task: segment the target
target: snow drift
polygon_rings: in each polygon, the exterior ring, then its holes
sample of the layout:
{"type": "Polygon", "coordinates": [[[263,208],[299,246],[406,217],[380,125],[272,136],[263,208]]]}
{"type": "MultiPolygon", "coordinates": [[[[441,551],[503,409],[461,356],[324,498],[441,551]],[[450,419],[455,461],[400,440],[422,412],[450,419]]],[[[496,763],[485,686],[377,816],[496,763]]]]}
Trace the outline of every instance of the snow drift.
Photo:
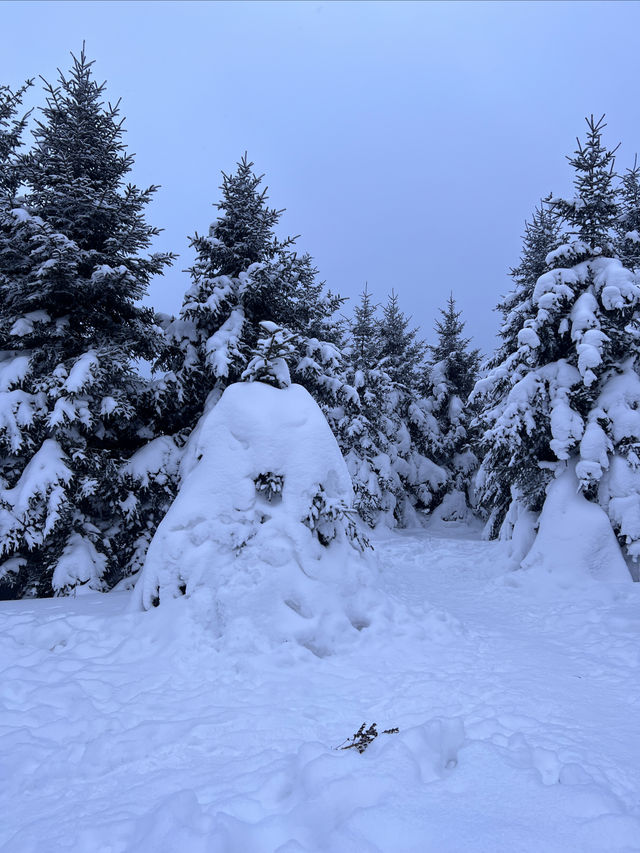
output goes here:
{"type": "Polygon", "coordinates": [[[539,521],[538,533],[529,552],[521,564],[524,569],[533,570],[537,576],[550,576],[560,587],[571,588],[590,580],[627,583],[630,579],[626,564],[606,513],[600,506],[587,500],[580,492],[574,464],[570,464],[562,474],[548,485],[546,499],[539,521]]]}
{"type": "Polygon", "coordinates": [[[203,416],[186,451],[182,488],[152,540],[135,595],[144,609],[183,594],[200,598],[216,633],[234,645],[279,643],[294,640],[321,656],[331,653],[342,640],[367,626],[385,602],[370,582],[375,564],[357,549],[357,532],[351,511],[353,495],[349,474],[335,439],[319,407],[300,385],[279,389],[257,382],[230,385],[214,408],[203,416]]]}

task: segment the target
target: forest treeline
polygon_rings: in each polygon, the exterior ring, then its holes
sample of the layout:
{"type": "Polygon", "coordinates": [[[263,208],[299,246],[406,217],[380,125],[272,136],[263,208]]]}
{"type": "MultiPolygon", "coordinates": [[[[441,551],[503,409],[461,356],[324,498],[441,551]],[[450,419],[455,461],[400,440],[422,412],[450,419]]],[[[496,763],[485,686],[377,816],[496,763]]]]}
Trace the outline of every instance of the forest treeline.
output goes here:
{"type": "Polygon", "coordinates": [[[483,517],[487,537],[510,537],[519,524],[532,523],[544,504],[546,486],[560,470],[572,466],[583,495],[604,507],[628,559],[640,554],[640,379],[638,375],[640,228],[640,167],[615,173],[615,152],[603,143],[604,120],[588,119],[586,136],[570,158],[575,190],[573,198],[544,197],[526,225],[520,262],[511,272],[513,286],[498,306],[502,318],[499,348],[483,361],[471,344],[452,294],[442,308],[429,344],[402,310],[394,285],[380,306],[366,286],[353,310],[323,285],[312,258],[275,233],[281,212],[270,207],[263,180],[245,154],[230,174],[223,174],[217,219],[189,240],[194,255],[179,316],[157,313],[144,302],[150,280],[176,261],[175,254],[150,251],[159,229],[149,224],[144,213],[158,187],[139,188],[126,181],[134,163],[124,144],[119,105],[109,105],[83,50],[55,84],[45,84],[45,100],[26,142],[29,120],[21,105],[31,81],[16,91],[0,85],[0,598],[65,594],[82,585],[105,591],[138,573],[154,533],[178,491],[182,450],[204,411],[215,405],[229,384],[246,381],[303,385],[321,407],[347,463],[355,493],[354,508],[364,525],[413,526],[436,514],[447,520],[483,517]]]}

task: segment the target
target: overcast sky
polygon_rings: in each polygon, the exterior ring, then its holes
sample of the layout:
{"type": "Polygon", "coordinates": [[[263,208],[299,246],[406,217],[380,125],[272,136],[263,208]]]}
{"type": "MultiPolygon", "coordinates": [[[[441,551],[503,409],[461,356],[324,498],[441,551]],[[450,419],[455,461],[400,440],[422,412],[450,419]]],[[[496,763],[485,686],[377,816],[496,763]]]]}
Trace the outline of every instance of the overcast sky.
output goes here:
{"type": "MultiPolygon", "coordinates": [[[[162,185],[148,219],[165,230],[157,245],[181,254],[176,267],[151,287],[150,302],[159,310],[177,312],[188,279],[182,271],[192,260],[186,235],[205,231],[216,214],[211,205],[219,199],[220,169],[228,172],[246,149],[265,179],[272,205],[286,208],[281,231],[301,235],[298,246],[310,252],[329,287],[354,299],[366,282],[379,302],[395,287],[403,307],[429,340],[436,313],[453,290],[474,341],[486,352],[492,349],[498,318],[492,307],[509,286],[508,269],[518,261],[524,222],[542,194],[568,192],[572,175],[564,156],[573,151],[587,114],[607,114],[606,142],[622,142],[617,165],[622,171],[640,148],[638,53],[640,6],[635,2],[434,3],[395,2],[23,2],[0,2],[0,81],[15,87],[28,77],[56,78],[56,68],[69,69],[69,51],[79,52],[83,39],[111,101],[121,97],[129,147],[136,154],[135,183],[162,185]]],[[[43,102],[40,88],[31,101],[43,102]]]]}

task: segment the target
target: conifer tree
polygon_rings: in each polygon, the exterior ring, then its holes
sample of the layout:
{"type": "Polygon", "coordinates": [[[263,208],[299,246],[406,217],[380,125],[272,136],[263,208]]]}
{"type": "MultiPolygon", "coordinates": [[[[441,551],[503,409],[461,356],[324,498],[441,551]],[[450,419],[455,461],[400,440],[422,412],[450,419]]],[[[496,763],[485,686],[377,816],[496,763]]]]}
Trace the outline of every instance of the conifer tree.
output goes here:
{"type": "Polygon", "coordinates": [[[141,414],[145,388],[132,363],[135,358],[154,359],[159,353],[161,338],[150,309],[138,305],[152,276],[161,272],[173,257],[167,253],[143,254],[158,231],[146,223],[143,211],[157,188],[141,190],[125,181],[133,162],[125,147],[118,105],[103,104],[104,85],[97,84],[83,49],[67,77],[61,74],[57,85],[46,84],[46,104],[36,125],[32,150],[22,161],[21,176],[27,190],[17,214],[20,261],[3,275],[0,305],[0,348],[14,352],[14,366],[20,366],[21,410],[14,413],[13,468],[0,495],[0,554],[12,570],[3,589],[4,595],[45,594],[68,591],[79,583],[106,590],[126,572],[139,532],[128,511],[135,498],[121,475],[127,458],[151,436],[141,414]]]}
{"type": "Polygon", "coordinates": [[[287,388],[291,383],[290,371],[288,362],[295,353],[295,348],[292,335],[269,321],[263,321],[260,325],[264,331],[265,337],[259,339],[255,352],[241,378],[244,381],[265,383],[277,388],[287,388]]]}
{"type": "Polygon", "coordinates": [[[427,349],[426,345],[418,337],[418,329],[409,327],[410,318],[406,317],[400,309],[398,296],[393,289],[384,308],[379,328],[381,365],[389,375],[393,382],[402,384],[409,388],[414,388],[420,382],[420,375],[427,349]]]}
{"type": "Polygon", "coordinates": [[[530,347],[520,345],[520,332],[531,325],[537,312],[534,302],[534,291],[538,280],[548,269],[547,256],[561,245],[560,221],[549,205],[550,197],[546,197],[536,208],[530,221],[526,223],[520,264],[510,270],[514,285],[498,304],[497,309],[503,315],[499,333],[501,344],[487,363],[487,375],[477,385],[472,394],[473,405],[477,406],[478,414],[474,427],[478,434],[481,463],[476,482],[476,497],[479,505],[491,511],[486,535],[496,536],[512,501],[514,491],[523,490],[532,496],[526,503],[541,507],[548,475],[534,460],[544,458],[549,437],[522,423],[526,433],[515,438],[500,432],[505,441],[499,440],[492,430],[504,413],[512,387],[530,371],[532,364],[530,347]]]}
{"type": "Polygon", "coordinates": [[[348,401],[336,425],[336,436],[351,475],[354,488],[354,506],[365,523],[373,528],[384,520],[393,527],[394,511],[402,493],[402,487],[398,476],[391,463],[389,443],[384,429],[384,411],[391,388],[391,378],[379,365],[381,355],[376,306],[366,285],[355,308],[350,325],[350,344],[348,350],[348,381],[356,390],[358,396],[348,401]]]}
{"type": "Polygon", "coordinates": [[[611,256],[613,249],[613,229],[618,218],[617,193],[614,179],[615,155],[617,148],[607,150],[602,141],[602,132],[606,126],[603,116],[596,122],[592,114],[587,120],[586,142],[577,141],[578,147],[573,156],[567,158],[574,171],[575,196],[570,199],[557,198],[553,200],[555,210],[565,224],[574,256],[596,257],[601,255],[611,256]]]}
{"type": "Polygon", "coordinates": [[[621,179],[621,185],[619,191],[619,213],[616,223],[617,238],[616,243],[616,253],[627,268],[637,271],[640,266],[640,168],[636,157],[632,168],[626,170],[621,179]]]}
{"type": "Polygon", "coordinates": [[[22,116],[18,115],[25,93],[33,82],[29,80],[14,93],[7,85],[0,85],[0,196],[6,209],[6,205],[14,200],[20,180],[20,160],[18,154],[29,113],[22,116]]]}
{"type": "Polygon", "coordinates": [[[471,428],[472,412],[468,399],[478,376],[480,354],[478,350],[468,348],[472,339],[463,337],[464,323],[461,319],[461,311],[456,310],[456,304],[452,292],[445,308],[440,309],[440,317],[435,324],[437,343],[430,347],[430,361],[428,369],[428,382],[432,411],[439,425],[438,462],[448,467],[452,473],[448,489],[467,494],[471,476],[477,466],[477,459],[472,448],[474,441],[471,428]]]}
{"type": "Polygon", "coordinates": [[[427,346],[418,336],[418,329],[409,327],[410,319],[400,310],[398,297],[392,289],[377,330],[380,342],[380,364],[390,378],[392,386],[385,400],[385,425],[393,460],[402,484],[403,494],[396,507],[396,521],[402,527],[418,524],[421,517],[433,509],[442,496],[448,477],[446,470],[433,462],[438,455],[442,439],[440,428],[434,415],[433,401],[428,399],[423,380],[427,346]]]}
{"type": "Polygon", "coordinates": [[[348,350],[349,378],[358,391],[358,404],[347,408],[338,433],[338,439],[353,479],[357,508],[364,521],[373,527],[381,523],[403,527],[418,524],[426,511],[433,506],[447,479],[447,473],[431,460],[437,424],[418,386],[425,346],[417,339],[417,330],[409,329],[409,320],[399,309],[397,297],[393,292],[380,319],[366,287],[355,310],[350,330],[351,344],[348,350]]]}
{"type": "MultiPolygon", "coordinates": [[[[15,92],[5,86],[0,86],[0,320],[4,320],[5,309],[10,297],[9,287],[15,275],[29,265],[29,247],[30,224],[24,211],[20,210],[16,194],[22,175],[20,149],[27,116],[18,117],[24,94],[32,82],[28,82],[15,92]]],[[[32,418],[37,401],[25,389],[25,377],[29,359],[16,351],[5,323],[0,321],[0,502],[6,490],[16,479],[17,473],[25,462],[24,452],[32,449],[23,429],[32,418]]],[[[0,590],[12,584],[22,565],[19,557],[4,559],[0,556],[0,590]]],[[[4,509],[0,503],[0,517],[4,509]]]]}
{"type": "Polygon", "coordinates": [[[334,315],[344,300],[324,290],[310,256],[296,254],[294,238],[278,240],[273,231],[282,212],[268,207],[266,189],[261,189],[262,177],[253,173],[253,164],[244,156],[231,176],[223,173],[222,198],[218,205],[220,216],[210,227],[208,235],[196,235],[191,242],[197,257],[190,271],[192,285],[187,291],[179,318],[170,324],[167,331],[171,349],[161,363],[168,371],[158,388],[158,405],[171,419],[167,424],[167,430],[190,430],[201,413],[208,395],[219,396],[226,386],[241,379],[264,333],[260,323],[272,322],[294,341],[295,357],[290,358],[291,380],[305,386],[322,406],[328,417],[340,398],[351,393],[340,376],[342,330],[334,315]],[[172,411],[171,399],[178,401],[172,411]]]}
{"type": "MultiPolygon", "coordinates": [[[[605,123],[587,119],[588,135],[570,160],[575,172],[576,196],[570,200],[553,199],[553,208],[560,217],[567,242],[547,255],[548,270],[539,277],[533,290],[531,316],[523,322],[518,333],[518,350],[478,384],[478,395],[495,384],[496,377],[509,377],[509,388],[485,415],[490,423],[484,441],[493,448],[483,461],[479,489],[494,499],[488,532],[495,535],[507,513],[506,495],[513,484],[511,506],[539,511],[544,501],[544,487],[558,470],[574,466],[578,485],[589,499],[598,501],[608,513],[613,526],[630,557],[640,557],[640,518],[637,509],[640,498],[640,423],[635,414],[640,403],[639,354],[637,314],[640,301],[640,288],[632,271],[616,255],[615,228],[620,219],[614,180],[614,151],[606,149],[601,138],[605,123]]],[[[508,513],[506,533],[518,513],[508,513]]]]}

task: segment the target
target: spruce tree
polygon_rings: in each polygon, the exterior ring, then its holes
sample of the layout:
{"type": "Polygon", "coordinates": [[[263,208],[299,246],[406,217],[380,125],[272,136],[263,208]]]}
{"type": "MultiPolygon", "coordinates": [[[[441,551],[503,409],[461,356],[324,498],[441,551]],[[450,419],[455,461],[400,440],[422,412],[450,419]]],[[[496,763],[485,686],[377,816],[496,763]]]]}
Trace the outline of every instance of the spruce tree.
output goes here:
{"type": "Polygon", "coordinates": [[[289,360],[295,355],[295,348],[293,336],[270,321],[263,321],[260,325],[264,331],[265,337],[259,339],[255,352],[241,378],[245,382],[260,382],[282,389],[290,386],[291,380],[289,365],[289,360]]]}
{"type": "Polygon", "coordinates": [[[353,479],[357,508],[364,521],[373,527],[381,523],[403,527],[418,524],[440,495],[447,478],[446,472],[432,461],[437,431],[437,424],[419,386],[425,346],[417,337],[417,330],[409,328],[409,319],[400,311],[397,296],[393,292],[380,318],[366,287],[355,310],[350,329],[350,345],[348,349],[349,379],[358,392],[357,404],[347,407],[339,426],[338,439],[353,479]]]}
{"type": "Polygon", "coordinates": [[[381,365],[389,375],[393,382],[402,384],[413,389],[420,382],[420,375],[427,349],[426,345],[418,337],[418,329],[409,327],[410,320],[400,309],[398,296],[393,289],[384,308],[379,326],[381,365]]]}
{"type": "Polygon", "coordinates": [[[400,310],[398,295],[392,290],[383,311],[378,330],[380,345],[380,366],[389,376],[392,386],[385,400],[385,425],[393,459],[403,488],[403,493],[395,512],[397,523],[403,527],[419,523],[422,517],[434,508],[442,496],[448,477],[446,470],[434,462],[441,444],[440,428],[435,417],[432,402],[426,395],[423,379],[427,346],[418,336],[418,328],[410,328],[410,319],[400,310]]]}
{"type": "Polygon", "coordinates": [[[166,431],[191,430],[203,410],[208,394],[215,401],[227,385],[241,380],[264,333],[261,322],[272,322],[294,341],[295,355],[290,358],[291,380],[307,387],[330,419],[333,407],[351,393],[341,376],[342,325],[333,316],[344,300],[324,290],[310,256],[295,252],[295,238],[280,240],[275,236],[274,229],[282,212],[268,207],[266,189],[261,189],[262,177],[253,173],[253,164],[244,156],[231,176],[223,173],[222,200],[217,204],[220,214],[206,235],[195,235],[190,242],[197,254],[190,271],[192,283],[185,296],[180,316],[167,326],[169,349],[160,363],[167,371],[158,386],[158,408],[162,411],[166,431]]]}
{"type": "Polygon", "coordinates": [[[334,430],[351,476],[354,488],[354,505],[363,521],[372,528],[385,521],[388,526],[394,526],[394,513],[403,491],[399,477],[392,464],[388,439],[385,430],[385,409],[392,385],[389,375],[380,367],[381,347],[378,331],[377,306],[372,300],[369,288],[365,286],[350,323],[349,346],[347,350],[347,379],[358,395],[349,400],[344,407],[334,430]]]}
{"type": "MultiPolygon", "coordinates": [[[[28,250],[21,238],[24,217],[17,208],[16,192],[20,182],[20,149],[26,118],[18,115],[29,82],[15,92],[6,86],[0,86],[0,301],[0,318],[3,313],[2,305],[7,295],[7,285],[16,270],[28,263],[28,250]]],[[[25,442],[24,425],[31,419],[34,402],[23,386],[28,359],[16,352],[6,337],[5,330],[0,325],[0,502],[5,489],[14,481],[25,442]]],[[[4,585],[11,585],[21,566],[21,559],[0,559],[0,591],[4,585]]]]}
{"type": "Polygon", "coordinates": [[[507,511],[506,495],[513,484],[512,503],[534,511],[541,510],[547,482],[565,466],[574,466],[578,485],[589,499],[599,502],[608,513],[613,526],[630,557],[640,557],[640,516],[636,510],[640,501],[640,424],[635,414],[640,403],[638,310],[640,289],[633,273],[616,254],[615,228],[620,219],[614,177],[614,153],[602,144],[603,121],[595,122],[587,118],[588,136],[570,160],[575,172],[575,197],[570,200],[553,199],[553,208],[560,218],[566,242],[547,255],[548,270],[539,277],[533,290],[531,316],[524,320],[518,333],[518,350],[479,383],[479,395],[497,379],[508,375],[510,387],[485,415],[490,424],[483,441],[493,449],[484,460],[480,486],[485,498],[494,497],[489,532],[495,535],[507,511]]]}
{"type": "Polygon", "coordinates": [[[633,167],[626,170],[621,179],[621,185],[619,191],[619,213],[616,223],[617,238],[616,243],[616,253],[626,267],[637,271],[640,266],[640,168],[636,156],[633,167]]]}
{"type": "Polygon", "coordinates": [[[127,459],[151,434],[144,422],[145,386],[134,366],[134,359],[156,359],[163,344],[151,310],[138,305],[152,276],[160,273],[173,257],[167,253],[143,254],[159,231],[146,223],[143,212],[157,187],[142,190],[125,182],[133,161],[124,144],[118,105],[103,104],[104,85],[97,84],[83,49],[67,77],[61,74],[57,85],[45,84],[46,104],[36,125],[32,150],[21,162],[21,178],[27,190],[17,213],[19,261],[3,274],[0,313],[0,347],[13,351],[20,370],[21,411],[15,418],[19,434],[14,437],[13,467],[0,496],[0,554],[12,569],[1,592],[11,596],[65,592],[80,584],[106,590],[126,573],[140,532],[129,511],[135,500],[123,471],[127,459]]]}
{"type": "Polygon", "coordinates": [[[467,495],[471,477],[477,466],[477,458],[473,451],[474,440],[471,427],[473,413],[468,399],[477,379],[480,359],[479,350],[468,348],[472,339],[463,337],[464,325],[451,292],[445,308],[440,309],[440,317],[435,324],[437,343],[430,347],[430,361],[427,373],[427,382],[430,392],[431,409],[439,425],[439,436],[437,461],[448,467],[451,473],[449,488],[467,495]]]}
{"type": "Polygon", "coordinates": [[[538,279],[549,269],[546,257],[562,243],[559,217],[551,209],[548,196],[536,208],[530,221],[526,222],[520,263],[510,271],[514,284],[512,290],[503,297],[496,309],[503,315],[499,334],[502,342],[487,363],[487,375],[479,381],[472,393],[472,402],[478,412],[474,427],[478,435],[481,463],[475,483],[477,503],[490,513],[486,531],[489,536],[497,535],[514,496],[519,490],[528,493],[527,504],[539,508],[544,499],[544,491],[548,478],[546,471],[540,468],[536,460],[544,458],[549,438],[527,421],[519,422],[515,436],[501,431],[494,433],[494,427],[504,415],[512,387],[531,371],[532,363],[532,349],[521,345],[518,335],[535,321],[537,310],[534,301],[534,292],[538,279]]]}
{"type": "Polygon", "coordinates": [[[557,198],[553,200],[555,210],[566,226],[574,258],[580,256],[588,257],[611,256],[613,249],[613,229],[619,215],[615,182],[615,153],[618,147],[609,150],[603,145],[602,132],[606,126],[603,116],[596,122],[592,114],[586,121],[588,126],[585,143],[577,139],[578,147],[573,156],[567,158],[574,171],[574,181],[575,195],[570,199],[557,198]]]}
{"type": "Polygon", "coordinates": [[[13,202],[20,180],[20,163],[19,152],[29,113],[18,116],[25,93],[32,84],[30,79],[24,85],[14,92],[7,85],[0,85],[0,196],[6,212],[6,206],[13,202]]]}

